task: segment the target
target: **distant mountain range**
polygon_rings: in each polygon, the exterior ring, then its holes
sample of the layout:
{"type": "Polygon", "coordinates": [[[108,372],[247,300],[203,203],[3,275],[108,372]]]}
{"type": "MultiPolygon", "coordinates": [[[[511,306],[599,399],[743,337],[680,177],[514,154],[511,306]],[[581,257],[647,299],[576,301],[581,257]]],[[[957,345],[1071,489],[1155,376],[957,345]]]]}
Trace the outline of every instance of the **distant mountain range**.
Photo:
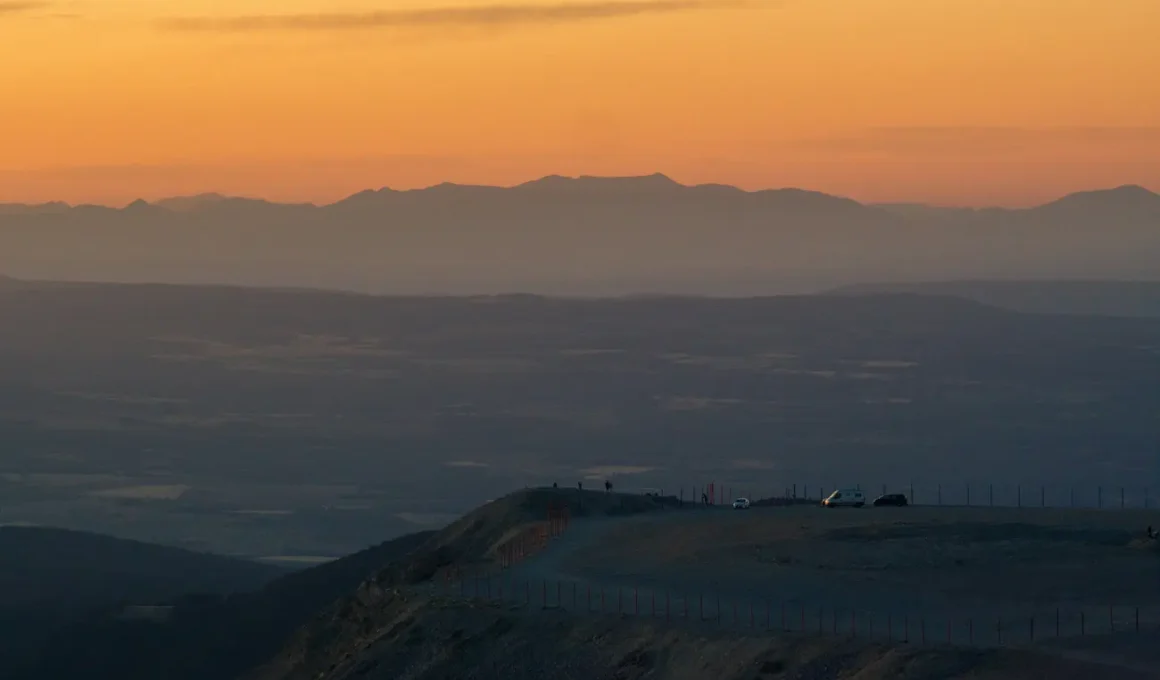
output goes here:
{"type": "Polygon", "coordinates": [[[1030,209],[959,209],[912,205],[869,205],[821,193],[790,189],[749,192],[723,185],[683,186],[660,174],[640,178],[549,177],[510,188],[443,184],[415,191],[367,190],[330,205],[286,204],[212,194],[133,203],[123,208],[61,204],[0,206],[0,271],[19,278],[139,282],[206,283],[329,288],[381,293],[463,293],[526,292],[593,295],[655,292],[739,295],[816,291],[855,283],[963,279],[1160,279],[1160,196],[1136,185],[1079,193],[1030,209]]]}
{"type": "Polygon", "coordinates": [[[1023,312],[1057,314],[1080,314],[1114,316],[1160,317],[1160,281],[1092,281],[1086,280],[1046,281],[954,281],[901,284],[862,284],[843,287],[828,292],[837,295],[875,295],[908,293],[913,294],[959,297],[994,306],[1023,312]]]}

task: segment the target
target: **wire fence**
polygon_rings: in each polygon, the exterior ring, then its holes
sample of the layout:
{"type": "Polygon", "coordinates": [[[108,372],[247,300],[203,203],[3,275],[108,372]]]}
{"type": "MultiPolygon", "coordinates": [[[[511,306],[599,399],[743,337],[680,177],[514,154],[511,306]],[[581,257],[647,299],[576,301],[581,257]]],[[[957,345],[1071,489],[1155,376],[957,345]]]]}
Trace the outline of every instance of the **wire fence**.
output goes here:
{"type": "Polygon", "coordinates": [[[1160,501],[1148,486],[1063,485],[1055,484],[977,482],[947,483],[906,482],[898,483],[807,484],[791,483],[786,485],[709,483],[658,489],[661,495],[675,497],[680,504],[728,505],[738,498],[796,502],[820,502],[837,489],[858,489],[866,495],[867,503],[872,503],[877,496],[889,494],[904,494],[911,505],[978,507],[1106,509],[1159,509],[1160,501]]]}
{"type": "MultiPolygon", "coordinates": [[[[821,602],[792,597],[776,599],[765,595],[681,590],[646,582],[629,586],[602,585],[583,580],[522,577],[513,567],[543,550],[567,531],[572,521],[568,504],[548,508],[546,521],[532,525],[495,548],[496,560],[481,573],[469,574],[454,570],[445,572],[435,588],[448,595],[591,615],[633,616],[676,624],[707,626],[743,631],[816,633],[915,644],[949,644],[982,647],[1025,645],[1050,639],[1119,634],[1160,634],[1160,605],[1137,606],[1119,603],[1048,606],[1015,604],[999,608],[992,603],[943,603],[930,609],[852,606],[851,602],[821,602]]],[[[792,486],[785,499],[794,500],[792,486]]]]}
{"type": "Polygon", "coordinates": [[[1160,608],[1119,605],[1047,608],[1018,613],[995,614],[978,609],[949,612],[878,611],[793,600],[776,600],[755,596],[725,596],[712,592],[682,592],[654,586],[608,587],[575,580],[521,579],[510,572],[453,580],[443,584],[444,595],[589,615],[635,616],[653,622],[703,626],[736,631],[804,633],[851,637],[914,644],[948,644],[979,647],[1020,646],[1048,640],[1114,634],[1160,634],[1160,608]]]}
{"type": "Polygon", "coordinates": [[[590,614],[611,614],[677,622],[691,622],[733,629],[816,633],[924,644],[941,643],[980,646],[1024,645],[1045,639],[1121,633],[1160,633],[1160,608],[1108,605],[1031,612],[1025,615],[989,615],[978,611],[959,616],[905,612],[879,612],[792,600],[775,601],[757,597],[725,597],[711,592],[677,592],[646,586],[606,588],[572,580],[520,580],[500,573],[456,581],[449,591],[461,597],[516,603],[536,608],[555,609],[590,614]]]}

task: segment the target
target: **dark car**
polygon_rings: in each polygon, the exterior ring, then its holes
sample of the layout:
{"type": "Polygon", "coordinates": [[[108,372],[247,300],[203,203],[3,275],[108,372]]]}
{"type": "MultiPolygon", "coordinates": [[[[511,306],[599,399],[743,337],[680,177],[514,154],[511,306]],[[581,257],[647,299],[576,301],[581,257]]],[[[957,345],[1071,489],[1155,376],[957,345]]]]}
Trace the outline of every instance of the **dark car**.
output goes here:
{"type": "Polygon", "coordinates": [[[887,494],[880,496],[873,501],[873,506],[907,506],[908,502],[906,496],[903,494],[887,494]]]}

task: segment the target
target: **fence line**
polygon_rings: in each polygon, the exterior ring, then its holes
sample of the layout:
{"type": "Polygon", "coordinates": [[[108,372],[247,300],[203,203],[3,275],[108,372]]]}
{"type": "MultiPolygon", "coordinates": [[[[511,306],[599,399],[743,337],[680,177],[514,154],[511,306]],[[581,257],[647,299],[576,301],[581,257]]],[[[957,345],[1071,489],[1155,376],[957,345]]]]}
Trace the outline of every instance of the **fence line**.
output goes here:
{"type": "Polygon", "coordinates": [[[1004,615],[973,611],[957,617],[917,612],[888,612],[758,597],[726,597],[706,591],[687,592],[638,586],[603,587],[573,580],[513,579],[511,571],[465,579],[449,586],[448,594],[466,598],[583,614],[628,616],[678,624],[690,624],[739,631],[819,634],[922,645],[941,644],[980,647],[1020,646],[1047,640],[1114,634],[1160,634],[1160,608],[1117,605],[1059,608],[1004,615]]]}
{"type": "Polygon", "coordinates": [[[674,487],[664,491],[682,505],[728,505],[736,498],[775,500],[798,502],[821,501],[836,489],[858,489],[865,493],[869,502],[879,495],[903,493],[911,505],[941,506],[1104,509],[1160,509],[1160,499],[1155,497],[1154,489],[1147,486],[1119,485],[1072,485],[1029,483],[964,482],[948,483],[907,481],[902,483],[872,483],[824,484],[790,483],[783,486],[775,484],[735,484],[711,482],[674,487]]]}
{"type": "Polygon", "coordinates": [[[777,599],[749,596],[727,596],[704,590],[689,592],[638,585],[611,587],[570,579],[517,579],[510,567],[546,548],[553,539],[561,537],[570,525],[570,512],[566,503],[548,508],[546,520],[534,524],[497,547],[499,571],[467,576],[458,570],[446,572],[445,592],[461,597],[588,614],[612,614],[733,629],[826,634],[916,644],[950,644],[988,647],[1025,645],[1046,639],[1122,633],[1160,633],[1160,606],[1117,605],[1023,609],[1020,613],[1000,613],[980,607],[954,608],[961,614],[951,615],[914,611],[885,611],[811,603],[798,599],[777,599]]]}

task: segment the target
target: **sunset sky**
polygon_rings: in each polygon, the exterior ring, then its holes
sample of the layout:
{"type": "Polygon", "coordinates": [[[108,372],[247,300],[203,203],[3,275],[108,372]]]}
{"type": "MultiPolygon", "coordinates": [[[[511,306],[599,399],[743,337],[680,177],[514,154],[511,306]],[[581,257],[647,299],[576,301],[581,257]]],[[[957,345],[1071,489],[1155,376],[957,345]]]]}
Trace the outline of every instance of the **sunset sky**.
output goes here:
{"type": "Polygon", "coordinates": [[[448,181],[507,185],[549,174],[667,174],[684,183],[723,182],[749,188],[796,186],[876,201],[1027,205],[1077,190],[1134,183],[1160,191],[1160,0],[777,0],[748,2],[615,0],[0,0],[0,202],[83,201],[118,204],[134,199],[213,191],[288,200],[329,201],[368,187],[410,188],[448,181]]]}

